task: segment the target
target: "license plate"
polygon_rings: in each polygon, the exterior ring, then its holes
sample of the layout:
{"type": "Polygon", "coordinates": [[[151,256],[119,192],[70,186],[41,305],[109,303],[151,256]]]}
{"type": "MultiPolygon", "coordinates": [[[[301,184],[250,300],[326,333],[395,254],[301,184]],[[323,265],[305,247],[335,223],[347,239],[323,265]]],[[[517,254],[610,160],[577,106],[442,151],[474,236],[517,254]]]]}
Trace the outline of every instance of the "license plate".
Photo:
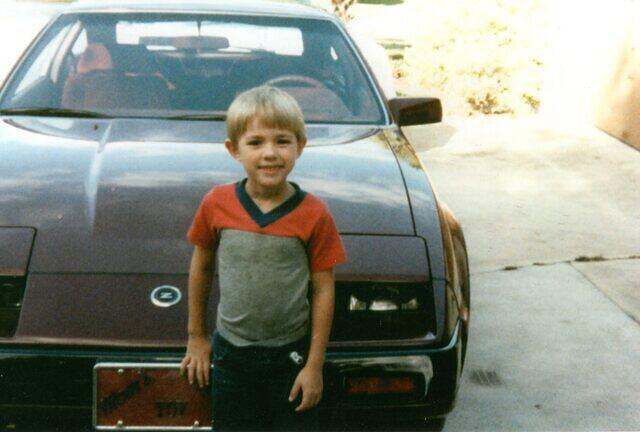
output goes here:
{"type": "Polygon", "coordinates": [[[201,388],[196,385],[190,385],[185,377],[179,374],[179,363],[97,363],[94,368],[94,395],[93,414],[94,428],[101,430],[141,430],[159,428],[171,430],[211,430],[211,392],[209,387],[201,388]]]}

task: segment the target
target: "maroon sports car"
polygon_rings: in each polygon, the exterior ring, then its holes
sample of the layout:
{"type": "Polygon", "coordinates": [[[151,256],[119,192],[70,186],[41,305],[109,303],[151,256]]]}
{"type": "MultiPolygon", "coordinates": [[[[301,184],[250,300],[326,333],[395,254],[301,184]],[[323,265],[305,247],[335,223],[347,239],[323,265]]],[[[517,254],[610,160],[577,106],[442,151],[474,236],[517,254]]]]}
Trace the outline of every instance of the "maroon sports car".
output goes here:
{"type": "MultiPolygon", "coordinates": [[[[18,62],[0,90],[0,420],[18,426],[39,420],[52,429],[55,425],[105,429],[168,428],[205,429],[212,426],[206,392],[190,387],[177,374],[177,365],[183,355],[187,336],[187,271],[192,247],[184,237],[200,199],[212,186],[241,179],[243,172],[223,148],[225,111],[236,93],[260,84],[273,84],[291,93],[302,106],[308,126],[309,144],[290,178],[326,202],[334,216],[350,259],[336,269],[336,313],[326,360],[323,419],[329,426],[349,418],[360,422],[399,418],[438,425],[453,407],[465,356],[469,323],[470,290],[466,250],[462,230],[451,212],[438,200],[424,167],[399,127],[441,121],[440,100],[430,98],[385,98],[369,66],[338,19],[324,12],[294,4],[213,0],[201,3],[133,2],[80,3],[61,11],[37,37],[18,62]]],[[[211,312],[217,300],[214,289],[211,312]]]]}

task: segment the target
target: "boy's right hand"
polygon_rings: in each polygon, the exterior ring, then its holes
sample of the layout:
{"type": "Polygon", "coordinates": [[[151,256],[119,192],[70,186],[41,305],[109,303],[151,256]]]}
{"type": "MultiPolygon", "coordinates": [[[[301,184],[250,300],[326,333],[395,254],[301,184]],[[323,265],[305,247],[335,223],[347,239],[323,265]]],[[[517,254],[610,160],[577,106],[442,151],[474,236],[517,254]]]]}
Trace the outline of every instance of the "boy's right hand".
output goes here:
{"type": "Polygon", "coordinates": [[[186,372],[190,384],[194,384],[194,378],[198,383],[200,387],[208,386],[210,375],[210,361],[212,349],[211,339],[207,336],[189,336],[186,354],[181,363],[180,370],[180,374],[184,376],[186,372]]]}

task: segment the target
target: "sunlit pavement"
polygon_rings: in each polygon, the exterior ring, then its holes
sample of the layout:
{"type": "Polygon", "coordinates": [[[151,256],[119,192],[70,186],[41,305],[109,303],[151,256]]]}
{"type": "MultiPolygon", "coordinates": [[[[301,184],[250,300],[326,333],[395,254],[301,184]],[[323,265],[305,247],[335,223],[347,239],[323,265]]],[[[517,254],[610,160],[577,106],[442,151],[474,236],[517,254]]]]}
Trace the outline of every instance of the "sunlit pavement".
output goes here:
{"type": "Polygon", "coordinates": [[[457,215],[465,231],[470,256],[472,292],[472,319],[469,350],[457,406],[446,422],[445,431],[490,430],[640,430],[640,282],[640,152],[587,125],[571,127],[540,117],[516,120],[497,118],[445,120],[442,125],[415,127],[405,131],[418,142],[418,151],[441,197],[457,215]]]}
{"type": "MultiPolygon", "coordinates": [[[[472,277],[472,323],[469,350],[457,407],[447,420],[445,431],[494,430],[640,430],[640,290],[640,153],[589,126],[569,127],[538,116],[514,121],[502,118],[446,119],[442,125],[415,127],[406,131],[414,140],[441,198],[450,206],[463,225],[469,246],[472,277]]],[[[57,6],[6,1],[0,3],[0,80],[57,6]]]]}

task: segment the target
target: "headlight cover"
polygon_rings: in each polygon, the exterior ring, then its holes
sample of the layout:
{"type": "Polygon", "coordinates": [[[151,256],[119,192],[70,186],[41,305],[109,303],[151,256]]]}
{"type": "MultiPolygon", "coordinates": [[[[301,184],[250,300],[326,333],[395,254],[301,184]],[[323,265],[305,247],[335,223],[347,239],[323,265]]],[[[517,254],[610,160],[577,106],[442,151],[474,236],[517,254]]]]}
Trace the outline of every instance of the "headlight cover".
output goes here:
{"type": "Polygon", "coordinates": [[[435,330],[435,317],[433,293],[430,282],[336,282],[336,306],[331,341],[347,341],[388,340],[421,337],[435,330]]]}

